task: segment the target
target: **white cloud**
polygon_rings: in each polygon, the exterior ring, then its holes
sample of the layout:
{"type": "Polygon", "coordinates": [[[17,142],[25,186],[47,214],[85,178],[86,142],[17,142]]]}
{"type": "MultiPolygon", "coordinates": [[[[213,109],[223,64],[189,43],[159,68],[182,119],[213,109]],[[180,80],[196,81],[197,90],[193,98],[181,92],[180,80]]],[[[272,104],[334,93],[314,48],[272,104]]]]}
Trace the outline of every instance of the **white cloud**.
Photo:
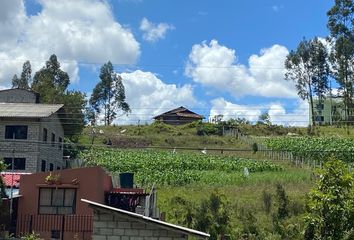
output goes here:
{"type": "Polygon", "coordinates": [[[149,72],[144,72],[139,70],[129,73],[125,72],[120,74],[123,80],[123,83],[125,87],[126,99],[132,109],[132,113],[127,116],[123,116],[117,119],[117,123],[130,124],[136,124],[140,119],[140,123],[147,122],[151,122],[153,117],[159,114],[180,106],[193,107],[199,105],[193,94],[193,89],[191,85],[184,85],[179,87],[174,84],[166,84],[153,73],[149,72]]]}
{"type": "Polygon", "coordinates": [[[287,111],[284,107],[283,105],[275,103],[270,105],[268,112],[271,122],[278,125],[293,126],[301,126],[305,127],[308,126],[309,122],[309,110],[308,103],[305,101],[299,100],[296,107],[291,111],[287,111]]]}
{"type": "Polygon", "coordinates": [[[223,98],[218,98],[211,101],[212,106],[210,112],[210,117],[212,117],[218,115],[224,115],[223,120],[228,120],[232,118],[232,119],[243,118],[247,119],[249,121],[253,122],[257,121],[259,116],[262,112],[262,107],[260,106],[241,105],[233,103],[227,101],[223,98]]]}
{"type": "Polygon", "coordinates": [[[104,63],[110,60],[114,63],[129,64],[136,62],[140,54],[140,49],[139,44],[135,39],[130,30],[123,27],[115,20],[110,7],[105,1],[93,0],[77,0],[73,1],[67,0],[58,1],[52,0],[39,0],[42,9],[37,15],[29,16],[26,15],[23,1],[19,0],[5,0],[0,2],[0,58],[4,60],[0,62],[0,84],[8,84],[15,73],[20,73],[23,62],[28,59],[31,61],[33,72],[39,70],[52,53],[56,54],[61,62],[64,70],[68,72],[73,81],[78,80],[78,64],[81,62],[104,63]]]}
{"type": "Polygon", "coordinates": [[[215,88],[219,90],[231,93],[236,98],[248,95],[270,97],[297,98],[297,94],[293,83],[284,80],[284,61],[289,51],[284,46],[274,45],[269,48],[265,48],[261,50],[259,55],[253,55],[249,57],[249,66],[237,63],[235,51],[219,44],[216,40],[212,40],[209,44],[205,42],[193,46],[189,56],[189,61],[185,70],[186,75],[190,77],[196,82],[215,88]]]}
{"type": "Polygon", "coordinates": [[[161,39],[164,39],[166,34],[168,30],[172,30],[176,28],[172,25],[165,23],[160,23],[158,24],[150,22],[147,18],[143,18],[140,24],[140,29],[143,33],[143,39],[149,42],[155,42],[161,39]]]}
{"type": "Polygon", "coordinates": [[[309,122],[309,117],[308,102],[299,100],[296,103],[295,108],[287,111],[282,104],[278,103],[264,103],[261,105],[241,105],[233,103],[227,101],[223,98],[218,98],[211,101],[212,106],[210,112],[210,118],[217,115],[224,115],[223,120],[228,120],[232,118],[234,119],[239,118],[244,118],[254,123],[257,122],[260,115],[265,112],[269,114],[271,122],[276,125],[293,126],[307,126],[309,122]]]}

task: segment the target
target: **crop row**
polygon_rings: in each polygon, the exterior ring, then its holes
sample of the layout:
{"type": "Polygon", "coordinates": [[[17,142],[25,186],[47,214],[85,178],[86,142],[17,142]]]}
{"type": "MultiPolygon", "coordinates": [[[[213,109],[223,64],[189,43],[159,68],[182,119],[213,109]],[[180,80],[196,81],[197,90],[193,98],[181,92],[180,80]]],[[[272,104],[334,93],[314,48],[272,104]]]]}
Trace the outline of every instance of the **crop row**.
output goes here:
{"type": "Polygon", "coordinates": [[[111,172],[134,172],[136,182],[142,185],[150,185],[154,183],[169,185],[183,185],[199,181],[202,175],[209,171],[217,171],[221,174],[226,173],[242,173],[246,167],[249,172],[278,171],[283,170],[280,166],[267,161],[258,161],[233,157],[209,155],[194,153],[174,153],[166,151],[138,150],[108,150],[95,148],[83,153],[81,157],[90,165],[96,165],[101,166],[111,172]]]}
{"type": "Polygon", "coordinates": [[[322,137],[317,138],[303,137],[289,138],[274,138],[266,140],[266,145],[268,149],[278,151],[283,151],[292,153],[294,156],[319,161],[326,161],[329,157],[333,156],[341,160],[348,162],[354,162],[354,140],[344,138],[322,137]]]}

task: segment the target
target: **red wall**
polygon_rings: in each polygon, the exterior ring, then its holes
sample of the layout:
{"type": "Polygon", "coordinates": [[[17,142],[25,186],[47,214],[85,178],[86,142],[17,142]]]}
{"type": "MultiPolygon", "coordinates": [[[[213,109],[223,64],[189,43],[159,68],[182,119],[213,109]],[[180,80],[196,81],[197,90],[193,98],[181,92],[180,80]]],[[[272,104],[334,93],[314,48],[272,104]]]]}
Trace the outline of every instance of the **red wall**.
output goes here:
{"type": "Polygon", "coordinates": [[[92,209],[88,207],[88,205],[79,200],[82,198],[104,204],[104,192],[112,190],[112,183],[111,178],[101,167],[89,167],[85,168],[81,168],[53,171],[52,174],[60,174],[61,184],[59,185],[48,185],[45,183],[45,179],[49,174],[49,172],[45,172],[21,176],[20,185],[20,190],[19,194],[23,196],[19,198],[18,214],[38,214],[38,205],[39,189],[40,187],[77,188],[76,203],[76,214],[82,215],[93,214],[92,209]],[[75,179],[77,179],[78,183],[77,185],[71,183],[75,179]]]}

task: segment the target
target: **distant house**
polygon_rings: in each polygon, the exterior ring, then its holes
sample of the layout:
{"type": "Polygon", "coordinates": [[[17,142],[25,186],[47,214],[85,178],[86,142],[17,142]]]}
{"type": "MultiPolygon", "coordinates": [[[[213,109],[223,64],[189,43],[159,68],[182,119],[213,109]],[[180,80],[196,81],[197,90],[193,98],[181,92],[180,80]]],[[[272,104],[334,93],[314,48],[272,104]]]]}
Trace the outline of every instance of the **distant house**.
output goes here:
{"type": "Polygon", "coordinates": [[[20,89],[9,89],[0,91],[0,156],[8,166],[8,170],[13,170],[19,172],[35,173],[41,171],[49,171],[61,169],[65,166],[63,159],[63,147],[64,131],[58,116],[63,106],[62,104],[43,104],[39,103],[39,94],[30,90],[20,89]]]}
{"type": "MultiPolygon", "coordinates": [[[[315,124],[320,125],[331,125],[346,120],[346,115],[343,101],[341,97],[327,97],[327,98],[320,101],[316,98],[315,97],[313,101],[314,107],[314,116],[315,124]]],[[[309,123],[312,124],[312,117],[311,108],[309,111],[309,123]]],[[[309,108],[311,107],[309,104],[309,108]]]]}
{"type": "Polygon", "coordinates": [[[204,117],[203,116],[193,112],[186,108],[182,106],[181,107],[171,110],[161,114],[154,117],[154,119],[171,125],[180,125],[185,124],[204,119],[204,117]]]}

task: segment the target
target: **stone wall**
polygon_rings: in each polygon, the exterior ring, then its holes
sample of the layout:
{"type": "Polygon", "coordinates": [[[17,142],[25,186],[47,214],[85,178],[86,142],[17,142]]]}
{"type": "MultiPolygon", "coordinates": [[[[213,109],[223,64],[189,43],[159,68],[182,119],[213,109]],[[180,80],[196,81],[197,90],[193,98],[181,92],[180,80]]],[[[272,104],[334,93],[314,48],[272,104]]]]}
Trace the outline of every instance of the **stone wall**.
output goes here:
{"type": "Polygon", "coordinates": [[[93,234],[92,239],[95,240],[160,240],[181,240],[188,239],[188,235],[180,232],[176,230],[169,229],[158,224],[151,223],[140,221],[132,217],[125,216],[121,214],[116,213],[102,209],[94,209],[93,228],[93,234]]]}

